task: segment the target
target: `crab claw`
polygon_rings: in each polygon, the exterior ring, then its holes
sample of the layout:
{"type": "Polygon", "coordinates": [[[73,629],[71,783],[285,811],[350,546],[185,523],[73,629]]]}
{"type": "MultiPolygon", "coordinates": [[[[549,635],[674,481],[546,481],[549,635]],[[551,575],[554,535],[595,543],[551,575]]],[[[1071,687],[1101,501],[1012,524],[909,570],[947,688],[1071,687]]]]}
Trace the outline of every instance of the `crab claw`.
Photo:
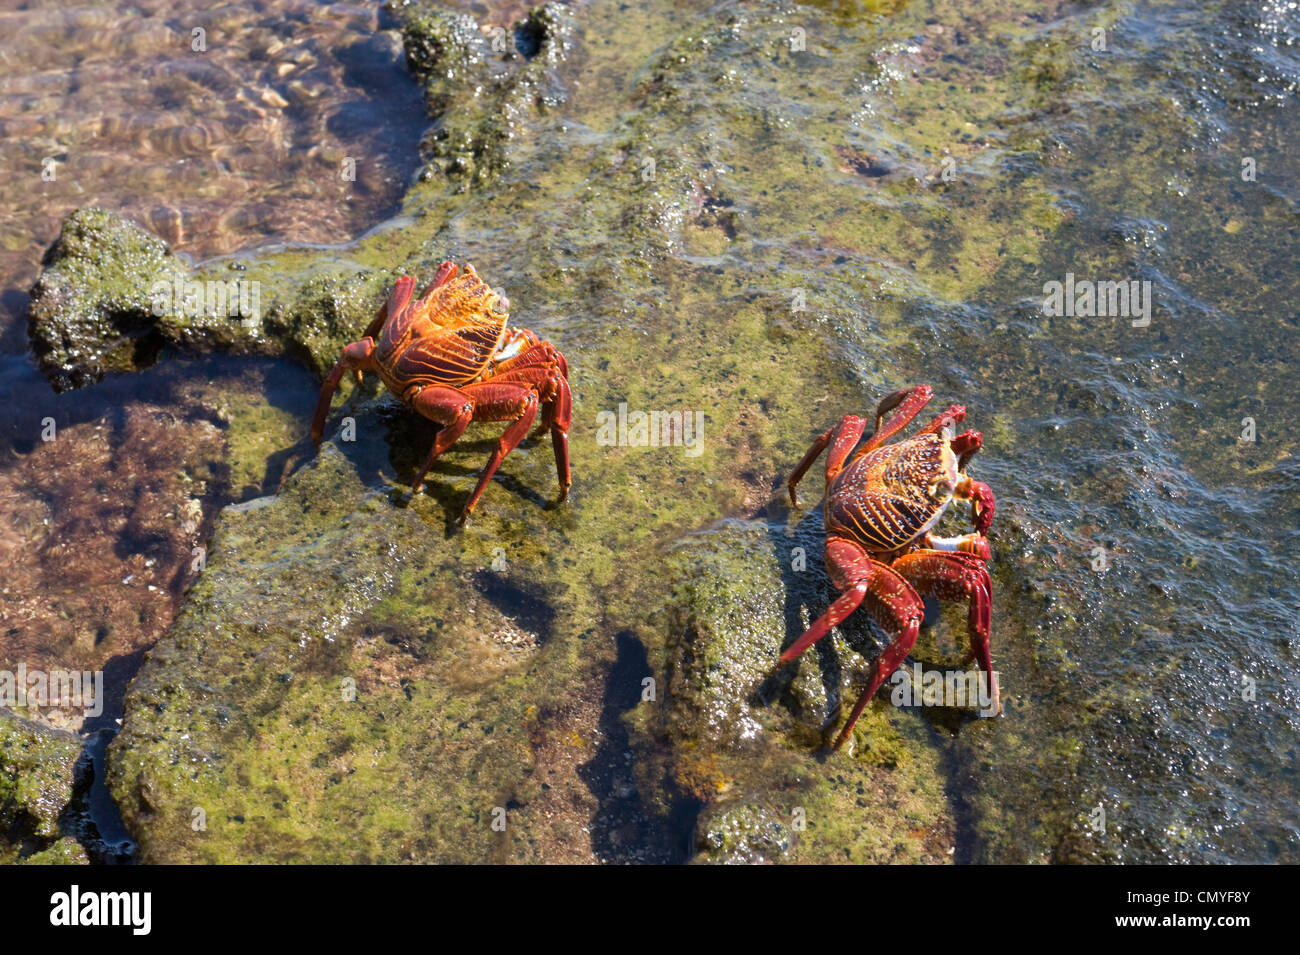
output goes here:
{"type": "Polygon", "coordinates": [[[991,561],[991,551],[988,540],[981,533],[973,533],[958,537],[942,538],[927,532],[922,539],[923,546],[927,549],[945,551],[957,551],[973,555],[986,562],[991,561]]]}
{"type": "Polygon", "coordinates": [[[986,535],[990,529],[995,512],[995,502],[991,489],[983,482],[970,481],[969,495],[972,501],[971,510],[971,520],[976,531],[981,535],[986,535]]]}

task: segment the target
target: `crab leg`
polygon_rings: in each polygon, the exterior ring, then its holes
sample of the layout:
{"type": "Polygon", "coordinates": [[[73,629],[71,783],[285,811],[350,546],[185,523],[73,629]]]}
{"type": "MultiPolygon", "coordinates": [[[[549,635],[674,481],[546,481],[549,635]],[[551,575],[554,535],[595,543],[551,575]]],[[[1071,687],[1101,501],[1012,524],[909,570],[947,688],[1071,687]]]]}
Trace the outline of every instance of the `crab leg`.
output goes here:
{"type": "Polygon", "coordinates": [[[882,566],[871,560],[864,550],[854,542],[842,538],[830,537],[827,542],[825,553],[826,564],[836,588],[843,593],[813,625],[779,656],[778,664],[786,664],[796,659],[833,628],[854,612],[862,601],[876,568],[882,566]]]}
{"type": "Polygon", "coordinates": [[[411,405],[422,414],[444,426],[439,432],[426,462],[413,483],[413,491],[418,491],[425,475],[436,459],[459,438],[471,420],[512,422],[500,438],[481,475],[479,482],[462,512],[461,522],[467,519],[503,459],[523,439],[537,414],[539,403],[536,387],[527,383],[493,381],[469,384],[460,389],[433,387],[421,390],[411,398],[411,405]]]}
{"type": "Polygon", "coordinates": [[[400,276],[396,281],[394,288],[390,296],[380,308],[375,317],[365,331],[364,337],[376,339],[390,315],[400,314],[408,305],[412,297],[415,282],[411,276],[400,276]]]}
{"type": "Polygon", "coordinates": [[[558,478],[561,486],[561,501],[567,500],[571,480],[568,434],[572,417],[572,399],[567,377],[559,379],[557,396],[551,407],[551,433],[558,478]]]}
{"type": "Polygon", "coordinates": [[[366,337],[361,340],[347,345],[340,359],[322,386],[311,429],[311,433],[314,444],[319,447],[333,395],[347,370],[355,370],[359,377],[362,370],[377,370],[374,355],[375,344],[372,338],[366,337]]]}
{"type": "Polygon", "coordinates": [[[807,471],[829,444],[831,449],[827,456],[826,473],[828,485],[843,469],[844,465],[863,434],[866,424],[864,419],[856,415],[846,415],[837,426],[828,430],[816,439],[787,482],[792,505],[798,508],[797,486],[807,471]]]}
{"type": "Polygon", "coordinates": [[[871,664],[867,684],[832,747],[836,751],[847,739],[865,707],[884,681],[899,667],[915,644],[924,612],[922,601],[908,581],[889,566],[873,559],[857,544],[842,538],[832,538],[828,541],[826,555],[828,569],[835,585],[846,592],[820,620],[781,657],[792,659],[844,619],[862,602],[871,619],[892,636],[890,644],[871,664]]]}
{"type": "Polygon", "coordinates": [[[537,388],[542,405],[539,425],[534,438],[547,430],[551,432],[560,489],[560,501],[567,500],[571,479],[568,436],[572,418],[572,398],[567,376],[567,364],[560,352],[547,342],[540,342],[526,352],[502,363],[498,367],[506,370],[492,377],[491,382],[506,382],[515,381],[528,384],[537,388]]]}
{"type": "Polygon", "coordinates": [[[916,434],[929,434],[942,435],[945,429],[951,429],[964,421],[966,414],[965,406],[957,404],[952,404],[944,412],[934,418],[923,428],[919,430],[916,434]]]}
{"type": "Polygon", "coordinates": [[[992,663],[989,643],[991,626],[991,579],[984,560],[972,554],[931,550],[917,550],[896,560],[891,566],[921,593],[943,600],[969,602],[968,631],[972,654],[985,674],[993,705],[1001,712],[1000,696],[992,663]]]}
{"type": "Polygon", "coordinates": [[[878,405],[875,431],[863,446],[862,451],[870,451],[882,445],[914,419],[920,411],[933,397],[933,389],[927,385],[921,385],[908,389],[902,389],[885,396],[878,405]],[[896,407],[898,409],[882,431],[881,423],[885,415],[896,407]]]}
{"type": "Polygon", "coordinates": [[[479,482],[462,512],[461,522],[467,521],[474,507],[503,459],[527,434],[538,412],[539,400],[536,389],[524,384],[491,381],[472,384],[463,389],[475,399],[475,416],[478,420],[493,421],[513,421],[501,436],[482,473],[479,482]]]}
{"type": "Polygon", "coordinates": [[[950,445],[954,453],[958,455],[958,471],[964,472],[968,461],[982,448],[982,436],[980,432],[969,429],[951,438],[950,445]]]}
{"type": "Polygon", "coordinates": [[[988,540],[984,535],[978,532],[954,537],[939,537],[927,532],[922,539],[922,546],[927,549],[940,551],[961,552],[974,555],[985,561],[991,560],[991,553],[988,540]]]}
{"type": "Polygon", "coordinates": [[[421,298],[427,297],[430,292],[446,283],[457,276],[458,272],[458,266],[454,263],[450,261],[444,261],[440,266],[433,280],[426,288],[422,294],[421,298]]]}
{"type": "Polygon", "coordinates": [[[418,493],[426,474],[437,458],[459,439],[474,416],[475,406],[473,400],[464,391],[444,386],[434,386],[415,390],[405,398],[413,408],[427,418],[441,425],[425,462],[412,484],[412,493],[418,493]]]}

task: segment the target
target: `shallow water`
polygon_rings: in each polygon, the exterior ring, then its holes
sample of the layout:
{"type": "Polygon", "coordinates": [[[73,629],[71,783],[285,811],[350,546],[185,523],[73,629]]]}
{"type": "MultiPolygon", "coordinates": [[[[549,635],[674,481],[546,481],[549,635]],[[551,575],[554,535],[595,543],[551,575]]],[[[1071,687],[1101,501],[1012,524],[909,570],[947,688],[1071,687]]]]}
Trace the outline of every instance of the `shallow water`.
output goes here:
{"type": "Polygon", "coordinates": [[[195,513],[146,528],[130,516],[163,501],[182,446],[198,452],[183,464],[199,472],[222,469],[221,422],[212,401],[206,430],[192,401],[214,370],[226,391],[246,387],[262,394],[270,378],[223,367],[180,369],[55,397],[26,354],[26,294],[65,215],[79,206],[102,202],[158,232],[181,255],[204,259],[277,240],[334,244],[355,238],[393,210],[419,165],[411,144],[428,124],[419,90],[407,75],[390,19],[375,7],[297,2],[245,4],[0,4],[0,163],[13,173],[0,181],[4,228],[0,249],[0,386],[10,410],[0,427],[5,454],[0,469],[0,565],[5,566],[7,653],[38,664],[61,656],[66,664],[99,665],[147,647],[163,632],[183,592],[191,541],[214,507],[245,495],[218,474],[196,476],[197,487],[162,506],[163,512],[186,502],[195,513]],[[40,440],[47,418],[63,433],[57,445],[40,440]],[[341,175],[343,158],[358,159],[355,177],[341,175]]]}
{"type": "MultiPolygon", "coordinates": [[[[617,676],[647,643],[653,667],[665,636],[647,621],[655,557],[717,518],[746,517],[816,529],[817,514],[791,515],[776,492],[812,436],[848,412],[869,412],[880,395],[913,380],[934,384],[938,402],[961,401],[986,442],[971,471],[996,491],[994,661],[1003,678],[1004,718],[978,722],[909,712],[942,757],[955,816],[956,861],[1296,861],[1300,853],[1296,767],[1300,590],[1290,567],[1298,511],[1296,356],[1296,88],[1300,78],[1300,18],[1293,4],[930,5],[823,4],[782,8],[809,39],[804,60],[769,54],[773,24],[751,25],[736,5],[655,5],[641,11],[595,2],[580,9],[584,40],[565,71],[572,98],[533,131],[537,152],[506,173],[501,189],[446,224],[441,244],[487,262],[530,326],[564,346],[584,408],[708,406],[720,455],[636,463],[623,513],[582,513],[583,495],[604,493],[589,447],[574,492],[574,520],[606,522],[611,557],[594,586],[604,613],[591,629],[617,649],[603,674],[604,703],[578,695],[606,740],[601,749],[653,757],[654,734],[624,728],[617,676]],[[689,176],[695,201],[653,207],[655,229],[607,215],[619,178],[583,178],[582,158],[595,152],[632,168],[653,154],[663,177],[689,176]],[[1135,328],[1131,317],[1045,316],[1044,283],[1081,279],[1152,282],[1151,324],[1135,328]],[[666,45],[712,64],[675,92],[693,105],[667,124],[625,122],[623,112],[660,91],[647,57],[666,45]],[[609,274],[608,250],[641,243],[648,276],[609,274]],[[746,135],[725,139],[710,119],[721,111],[754,117],[746,135]],[[614,339],[637,359],[625,367],[584,364],[614,339]],[[830,166],[826,191],[809,191],[798,170],[830,166]],[[565,300],[543,297],[561,285],[580,290],[565,300]],[[788,308],[791,290],[805,291],[806,308],[788,308]],[[1088,50],[1100,27],[1107,48],[1088,50]]],[[[600,799],[592,856],[633,858],[609,833],[624,830],[657,847],[647,857],[677,858],[679,832],[647,833],[644,811],[612,797],[617,771],[592,758],[589,787],[600,799]]],[[[126,405],[205,370],[175,364],[59,399],[126,405]]],[[[960,643],[961,614],[946,610],[916,656],[943,657],[960,643]]],[[[270,369],[292,381],[280,428],[286,437],[315,397],[305,375],[270,369]]],[[[226,366],[231,392],[272,397],[269,374],[226,366]]],[[[286,205],[263,238],[321,241],[286,205]]],[[[382,465],[404,468],[413,426],[398,421],[382,465]]],[[[591,542],[556,520],[543,547],[591,542]]],[[[533,628],[550,640],[577,639],[564,616],[533,628]]],[[[34,439],[14,435],[14,470],[33,464],[34,439]]],[[[228,480],[226,498],[275,490],[267,483],[228,480]]],[[[261,172],[263,183],[297,182],[300,174],[261,172]]],[[[1,197],[21,215],[30,195],[1,197]]],[[[511,456],[519,470],[546,448],[511,456]]]]}

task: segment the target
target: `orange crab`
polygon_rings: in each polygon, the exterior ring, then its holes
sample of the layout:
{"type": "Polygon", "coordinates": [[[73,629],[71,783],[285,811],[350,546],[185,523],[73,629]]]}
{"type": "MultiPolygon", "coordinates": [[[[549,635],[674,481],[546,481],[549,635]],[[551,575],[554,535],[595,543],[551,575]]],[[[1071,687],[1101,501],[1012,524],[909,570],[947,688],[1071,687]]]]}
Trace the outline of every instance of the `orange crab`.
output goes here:
{"type": "Polygon", "coordinates": [[[537,434],[551,431],[561,499],[566,501],[571,482],[568,441],[572,410],[567,361],[560,351],[525,328],[507,329],[509,301],[483,282],[470,264],[459,276],[456,264],[444,262],[422,297],[413,301],[415,279],[402,275],[362,339],[349,345],[322,387],[311,431],[314,443],[319,446],[333,394],[346,371],[377,371],[388,389],[410,407],[441,426],[427,458],[411,486],[417,493],[430,466],[461,436],[471,421],[509,421],[459,519],[465,523],[503,458],[522,440],[541,412],[537,434]]]}
{"type": "Polygon", "coordinates": [[[778,666],[793,661],[863,604],[872,620],[890,635],[890,646],[873,662],[867,685],[832,748],[838,749],[848,737],[866,704],[912,650],[924,615],[922,596],[967,601],[971,656],[983,670],[994,707],[1001,713],[1000,697],[990,655],[991,583],[986,563],[991,555],[986,537],[996,508],[989,486],[968,477],[964,468],[983,443],[981,433],[968,430],[952,437],[951,428],[965,419],[965,407],[954,404],[911,438],[886,445],[932,399],[932,388],[923,385],[891,393],[879,402],[875,431],[855,454],[867,420],[852,414],[817,439],[787,482],[792,505],[798,507],[796,487],[807,470],[828,446],[825,565],[840,595],[825,614],[780,655],[778,666]],[[953,538],[939,538],[930,533],[952,500],[969,502],[975,533],[953,538]],[[891,410],[895,412],[882,430],[881,421],[891,410]]]}

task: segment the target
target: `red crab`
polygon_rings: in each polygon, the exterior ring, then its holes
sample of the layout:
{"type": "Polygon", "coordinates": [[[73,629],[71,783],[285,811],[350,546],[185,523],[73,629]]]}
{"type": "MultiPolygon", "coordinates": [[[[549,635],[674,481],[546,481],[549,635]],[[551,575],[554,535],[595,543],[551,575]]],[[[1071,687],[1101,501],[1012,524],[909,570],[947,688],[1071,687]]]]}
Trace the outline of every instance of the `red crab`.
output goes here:
{"type": "Polygon", "coordinates": [[[985,674],[994,707],[1002,711],[990,654],[991,584],[986,562],[991,555],[986,537],[996,509],[990,488],[964,474],[966,465],[982,445],[981,433],[969,430],[952,437],[951,428],[965,419],[965,407],[954,404],[914,436],[893,444],[885,444],[920,412],[933,396],[931,387],[924,385],[891,393],[879,402],[874,434],[853,454],[865,430],[866,419],[851,414],[816,440],[787,482],[792,504],[798,508],[796,486],[807,470],[828,445],[825,564],[841,597],[778,658],[781,665],[794,660],[862,605],[892,641],[872,665],[867,686],[832,749],[838,749],[848,737],[865,706],[886,678],[899,667],[914,646],[923,617],[922,596],[969,602],[968,629],[972,654],[985,674]],[[938,538],[929,533],[953,499],[970,502],[974,533],[954,538],[938,538]],[[891,410],[895,412],[882,430],[881,421],[891,410]]]}
{"type": "Polygon", "coordinates": [[[349,344],[322,387],[311,432],[318,447],[334,391],[347,370],[378,372],[388,389],[410,407],[441,426],[427,458],[411,486],[416,493],[432,463],[458,439],[472,420],[512,422],[500,439],[459,519],[465,523],[503,458],[522,440],[541,411],[538,433],[551,430],[561,501],[566,500],[571,482],[568,441],[572,410],[567,361],[555,347],[527,329],[507,329],[509,301],[483,282],[470,264],[460,276],[456,265],[445,261],[420,300],[413,300],[415,280],[407,275],[398,278],[392,293],[360,341],[349,344]]]}

